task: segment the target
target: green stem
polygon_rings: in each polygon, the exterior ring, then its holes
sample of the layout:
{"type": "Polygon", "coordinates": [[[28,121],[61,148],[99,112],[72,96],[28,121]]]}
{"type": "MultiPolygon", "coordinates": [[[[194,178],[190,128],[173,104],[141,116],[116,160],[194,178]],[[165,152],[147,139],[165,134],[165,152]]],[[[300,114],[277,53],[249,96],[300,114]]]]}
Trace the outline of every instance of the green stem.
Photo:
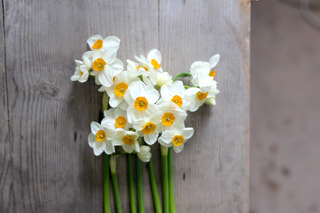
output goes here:
{"type": "Polygon", "coordinates": [[[102,103],[102,107],[103,111],[107,110],[108,108],[108,104],[109,98],[106,92],[103,93],[102,103]]]}
{"type": "Polygon", "coordinates": [[[106,154],[104,154],[104,212],[107,213],[111,213],[110,204],[110,197],[109,195],[110,189],[109,182],[110,184],[109,164],[109,156],[106,154]]]}
{"type": "Polygon", "coordinates": [[[162,180],[163,204],[163,212],[165,213],[169,213],[169,198],[168,181],[168,148],[166,147],[161,146],[161,154],[162,172],[162,180]]]}
{"type": "Polygon", "coordinates": [[[174,190],[174,182],[173,159],[173,149],[171,146],[168,151],[168,170],[169,176],[168,174],[169,180],[169,203],[170,213],[176,213],[175,201],[174,190]]]}
{"type": "MultiPolygon", "coordinates": [[[[106,154],[104,154],[104,162],[103,160],[104,168],[104,212],[107,213],[111,213],[110,204],[110,182],[109,165],[109,156],[106,154]]],[[[103,94],[102,103],[102,108],[103,110],[107,110],[108,106],[108,97],[107,93],[105,93],[103,94]]]]}
{"type": "Polygon", "coordinates": [[[113,189],[115,202],[117,213],[122,213],[121,203],[119,189],[117,180],[116,169],[116,156],[111,156],[110,159],[109,163],[110,163],[111,178],[112,178],[113,189]]]}
{"type": "Polygon", "coordinates": [[[179,73],[179,74],[175,76],[174,81],[174,82],[180,77],[184,78],[185,77],[189,77],[193,75],[191,73],[187,73],[183,72],[181,73],[179,73]]]}
{"type": "Polygon", "coordinates": [[[138,207],[139,213],[145,213],[144,201],[143,184],[142,168],[142,164],[141,160],[137,157],[136,165],[137,175],[137,193],[138,207]]]}
{"type": "Polygon", "coordinates": [[[150,180],[152,192],[153,195],[154,205],[156,213],[162,213],[161,203],[160,200],[157,186],[155,174],[154,169],[152,157],[148,163],[149,169],[150,180]]]}
{"type": "Polygon", "coordinates": [[[127,156],[128,160],[128,175],[129,189],[130,205],[131,213],[135,213],[137,212],[136,208],[135,193],[134,184],[133,173],[132,158],[132,154],[128,154],[127,156]]]}

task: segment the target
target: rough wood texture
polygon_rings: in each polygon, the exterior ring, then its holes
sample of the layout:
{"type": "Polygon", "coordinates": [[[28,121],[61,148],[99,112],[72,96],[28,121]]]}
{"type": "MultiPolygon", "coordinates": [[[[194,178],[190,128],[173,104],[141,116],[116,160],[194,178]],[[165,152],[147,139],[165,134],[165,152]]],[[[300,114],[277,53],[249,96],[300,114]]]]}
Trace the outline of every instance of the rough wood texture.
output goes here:
{"type": "Polygon", "coordinates": [[[12,170],[11,151],[9,141],[8,115],[7,102],[6,72],[5,67],[5,33],[3,27],[3,15],[2,2],[0,5],[0,101],[1,99],[0,106],[0,117],[1,121],[0,132],[0,204],[0,212],[10,212],[8,211],[13,205],[12,200],[12,170]]]}
{"type": "MultiPolygon", "coordinates": [[[[120,59],[132,58],[136,54],[146,54],[151,48],[159,48],[163,55],[163,67],[173,74],[188,70],[194,60],[208,60],[212,54],[221,53],[221,59],[217,76],[222,93],[217,98],[218,105],[214,107],[205,106],[200,111],[191,114],[187,125],[195,127],[196,133],[186,146],[184,152],[175,156],[175,175],[177,212],[216,212],[220,213],[239,212],[248,213],[248,160],[249,48],[249,27],[250,5],[248,1],[231,1],[163,0],[155,1],[139,0],[95,1],[81,0],[45,2],[39,0],[27,1],[14,1],[4,0],[6,43],[6,64],[7,76],[1,68],[1,76],[6,76],[8,96],[9,121],[9,138],[5,127],[1,127],[0,166],[6,170],[0,172],[0,212],[102,212],[102,159],[94,156],[87,143],[90,121],[99,121],[100,98],[93,81],[86,84],[73,83],[69,81],[74,69],[74,59],[79,59],[86,48],[85,40],[92,34],[117,35],[122,39],[119,55],[120,59]]],[[[128,203],[126,179],[125,159],[121,158],[118,166],[120,189],[124,203],[128,203]]],[[[146,212],[153,212],[147,174],[145,176],[146,212]]],[[[7,115],[6,102],[4,101],[0,116],[7,115]]],[[[6,94],[3,89],[1,96],[5,100],[6,94]]],[[[124,205],[124,212],[128,212],[128,205],[124,205]]],[[[159,184],[159,166],[156,166],[159,184]]],[[[3,44],[0,51],[4,51],[3,44]]]]}

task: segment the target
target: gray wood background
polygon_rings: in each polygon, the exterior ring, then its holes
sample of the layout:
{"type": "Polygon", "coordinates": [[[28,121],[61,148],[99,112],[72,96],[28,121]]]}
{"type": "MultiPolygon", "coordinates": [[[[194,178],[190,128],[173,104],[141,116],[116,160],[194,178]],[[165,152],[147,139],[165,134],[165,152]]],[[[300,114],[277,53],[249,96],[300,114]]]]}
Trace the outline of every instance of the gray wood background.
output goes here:
{"type": "MultiPolygon", "coordinates": [[[[206,61],[215,53],[221,53],[221,60],[217,68],[217,77],[221,93],[217,97],[218,106],[203,106],[199,112],[189,114],[187,125],[195,127],[196,132],[192,139],[187,143],[183,152],[174,156],[177,212],[215,212],[219,213],[248,212],[249,142],[249,64],[250,2],[246,0],[232,0],[228,1],[214,0],[136,0],[132,1],[120,0],[71,0],[67,1],[13,0],[1,0],[0,15],[0,115],[1,119],[0,144],[0,213],[29,212],[103,212],[102,181],[102,158],[94,156],[87,143],[90,121],[99,121],[99,114],[101,95],[96,92],[97,88],[92,80],[88,84],[71,83],[70,78],[74,71],[74,59],[80,59],[83,52],[87,50],[86,39],[92,34],[117,35],[122,41],[119,53],[120,58],[124,60],[138,54],[146,54],[151,48],[159,48],[163,55],[163,68],[173,75],[188,70],[192,62],[198,60],[206,61]]],[[[120,186],[124,212],[128,212],[125,158],[120,158],[118,167],[120,186]]],[[[148,177],[145,173],[145,195],[147,212],[153,212],[148,177]]],[[[155,165],[159,178],[159,166],[155,165]]],[[[154,153],[155,160],[160,156],[154,153]]]]}

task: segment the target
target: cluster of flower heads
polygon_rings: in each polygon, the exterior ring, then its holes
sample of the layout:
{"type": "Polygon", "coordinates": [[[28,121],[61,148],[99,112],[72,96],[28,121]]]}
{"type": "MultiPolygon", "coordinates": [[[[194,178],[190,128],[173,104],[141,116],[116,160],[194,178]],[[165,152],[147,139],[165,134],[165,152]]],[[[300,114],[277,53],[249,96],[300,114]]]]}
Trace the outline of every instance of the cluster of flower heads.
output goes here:
{"type": "Polygon", "coordinates": [[[187,111],[195,112],[204,103],[212,105],[216,104],[215,100],[216,96],[219,92],[215,78],[216,71],[212,69],[217,65],[220,56],[217,54],[211,57],[209,62],[198,61],[193,63],[187,76],[190,76],[190,86],[185,86],[181,80],[173,81],[171,76],[168,72],[164,72],[161,65],[162,60],[160,51],[156,49],[152,49],[145,58],[143,55],[135,56],[136,61],[127,60],[127,69],[124,70],[123,62],[116,56],[120,45],[120,39],[115,36],[111,36],[104,38],[100,35],[95,35],[89,38],[87,42],[91,50],[84,53],[81,60],[75,60],[76,66],[74,75],[71,78],[72,81],[86,82],[90,75],[95,77],[95,83],[102,86],[99,89],[100,92],[106,92],[109,97],[109,105],[112,107],[104,112],[104,118],[101,123],[95,122],[91,122],[91,132],[88,137],[89,146],[93,148],[95,156],[104,153],[111,154],[116,152],[115,146],[121,146],[125,152],[130,153],[135,152],[142,161],[148,162],[151,156],[150,147],[141,145],[141,138],[143,138],[146,144],[152,145],[158,142],[165,147],[172,147],[177,153],[182,151],[186,141],[192,137],[194,129],[190,127],[185,127],[184,122],[187,116],[187,111]]]}

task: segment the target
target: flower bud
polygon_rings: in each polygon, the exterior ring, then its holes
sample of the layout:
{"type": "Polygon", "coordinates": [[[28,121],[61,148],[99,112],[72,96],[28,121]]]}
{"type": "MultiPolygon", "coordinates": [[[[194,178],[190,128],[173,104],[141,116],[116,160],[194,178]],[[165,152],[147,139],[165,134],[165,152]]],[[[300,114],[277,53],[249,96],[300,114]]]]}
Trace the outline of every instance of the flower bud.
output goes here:
{"type": "Polygon", "coordinates": [[[214,95],[213,97],[207,98],[205,101],[206,104],[211,105],[216,105],[216,98],[214,95]]]}
{"type": "Polygon", "coordinates": [[[144,145],[140,147],[140,152],[137,153],[138,158],[142,161],[145,162],[149,162],[151,158],[152,154],[151,155],[150,147],[148,146],[144,146],[144,145]]]}
{"type": "Polygon", "coordinates": [[[166,84],[171,83],[173,82],[172,78],[173,77],[169,75],[168,72],[160,72],[162,73],[157,73],[157,77],[156,82],[159,87],[161,87],[166,84]]]}

